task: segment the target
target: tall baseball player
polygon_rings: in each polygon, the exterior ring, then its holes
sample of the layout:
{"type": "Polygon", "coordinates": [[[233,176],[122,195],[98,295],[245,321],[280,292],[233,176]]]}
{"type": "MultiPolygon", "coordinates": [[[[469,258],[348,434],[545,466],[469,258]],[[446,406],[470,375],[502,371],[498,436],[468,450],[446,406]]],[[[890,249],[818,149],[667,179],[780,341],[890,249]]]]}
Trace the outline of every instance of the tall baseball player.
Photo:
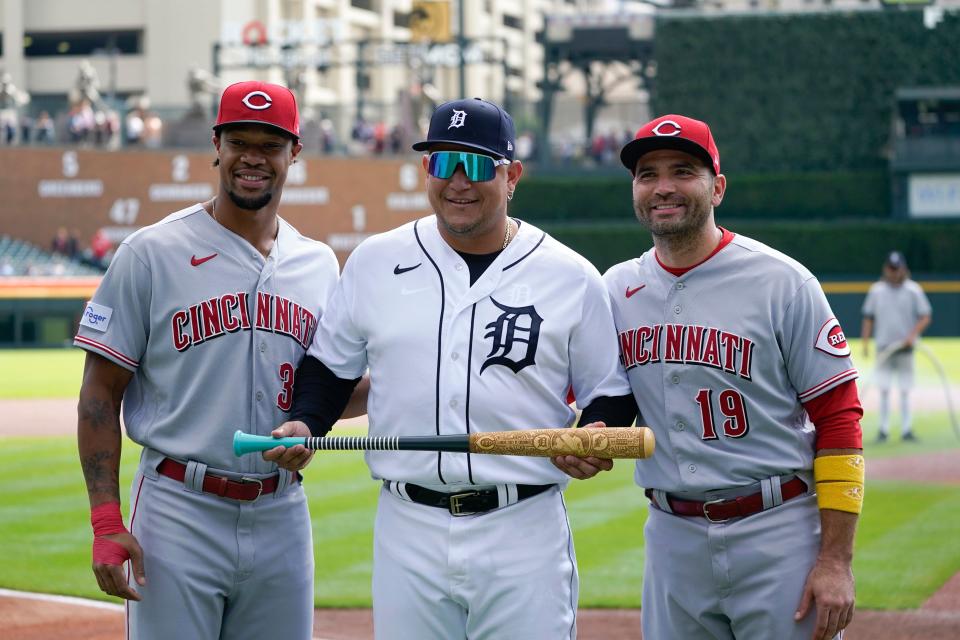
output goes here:
{"type": "Polygon", "coordinates": [[[901,438],[906,441],[917,440],[913,432],[909,397],[913,384],[914,362],[913,347],[931,321],[931,305],[919,284],[909,278],[909,271],[903,255],[896,250],[888,255],[883,266],[882,278],[871,286],[862,308],[863,317],[861,331],[864,357],[869,356],[870,339],[876,328],[876,347],[879,360],[877,364],[876,381],[880,394],[878,443],[886,441],[889,435],[890,417],[889,394],[896,376],[900,393],[901,421],[901,438]]]}
{"type": "MultiPolygon", "coordinates": [[[[427,192],[435,213],[363,242],[351,255],[296,381],[293,417],[304,419],[316,436],[325,433],[336,416],[325,407],[331,397],[344,397],[355,380],[369,367],[368,427],[372,436],[459,434],[483,431],[572,426],[576,416],[565,399],[570,386],[584,409],[580,424],[622,426],[632,423],[636,407],[619,363],[610,306],[600,275],[587,261],[530,224],[507,216],[507,206],[523,172],[516,158],[513,119],[497,105],[475,98],[441,104],[431,118],[427,140],[413,146],[424,152],[427,192]]],[[[575,637],[578,581],[573,542],[561,493],[570,476],[589,477],[610,466],[609,461],[569,456],[553,460],[427,452],[369,451],[365,455],[373,477],[383,482],[375,523],[373,597],[375,632],[377,639],[555,639],[575,637]]]]}
{"type": "Polygon", "coordinates": [[[287,171],[300,153],[298,112],[293,94],[285,87],[259,82],[242,82],[229,86],[222,96],[213,136],[220,183],[215,199],[186,208],[130,236],[121,245],[93,299],[87,304],[74,343],[87,352],[78,410],[79,451],[92,511],[94,573],[103,592],[127,599],[127,626],[130,639],[312,637],[313,569],[311,527],[304,493],[296,476],[258,457],[235,458],[228,443],[237,426],[265,435],[286,419],[291,406],[294,378],[338,277],[338,263],[329,247],[302,236],[277,214],[287,171]],[[121,443],[120,416],[121,400],[127,434],[144,448],[129,499],[129,533],[121,519],[118,478],[121,443]]]}
{"type": "Polygon", "coordinates": [[[863,493],[860,408],[848,345],[816,279],[802,265],[765,245],[717,226],[713,209],[721,203],[726,185],[714,140],[706,123],[672,114],[646,123],[621,151],[622,162],[633,173],[633,200],[637,218],[652,234],[655,247],[637,258],[613,267],[605,275],[619,336],[621,356],[644,420],[657,434],[657,454],[636,467],[635,480],[649,496],[643,598],[643,636],[654,640],[670,638],[832,638],[849,624],[854,608],[854,581],[851,568],[853,538],[863,493]]]}

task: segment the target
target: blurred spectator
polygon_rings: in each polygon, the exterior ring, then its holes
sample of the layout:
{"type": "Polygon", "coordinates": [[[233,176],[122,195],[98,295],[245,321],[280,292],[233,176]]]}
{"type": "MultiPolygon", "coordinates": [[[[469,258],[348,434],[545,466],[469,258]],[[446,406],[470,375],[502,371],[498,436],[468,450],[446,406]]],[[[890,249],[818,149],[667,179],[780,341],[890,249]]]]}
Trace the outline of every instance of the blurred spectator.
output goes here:
{"type": "Polygon", "coordinates": [[[93,266],[104,269],[108,266],[114,250],[113,244],[102,229],[98,229],[91,238],[89,248],[83,252],[84,260],[93,266]]]}
{"type": "Polygon", "coordinates": [[[40,112],[34,123],[33,141],[39,144],[52,144],[55,139],[55,128],[54,121],[46,110],[40,112]]]}
{"type": "Polygon", "coordinates": [[[336,134],[333,122],[328,118],[324,118],[320,120],[321,138],[321,144],[323,153],[328,154],[333,153],[336,149],[336,134]]]}
{"type": "Polygon", "coordinates": [[[373,142],[372,151],[377,155],[383,155],[386,145],[387,130],[385,122],[379,121],[373,128],[373,142]]]}
{"type": "Polygon", "coordinates": [[[20,144],[30,144],[32,131],[34,124],[34,120],[26,113],[20,117],[20,144]]]}
{"type": "Polygon", "coordinates": [[[159,116],[151,112],[146,114],[144,121],[143,142],[146,147],[151,148],[159,148],[162,144],[162,134],[163,124],[159,116]]]}
{"type": "Polygon", "coordinates": [[[405,151],[404,146],[404,140],[405,134],[402,126],[398,123],[393,126],[390,130],[389,136],[390,152],[395,155],[405,151]]]}
{"type": "Polygon", "coordinates": [[[55,235],[51,242],[51,252],[62,255],[72,259],[76,257],[78,252],[78,239],[74,236],[68,233],[67,229],[61,226],[57,230],[55,235]]]}
{"type": "Polygon", "coordinates": [[[82,144],[86,143],[91,139],[93,131],[96,125],[94,112],[90,102],[85,99],[71,106],[67,122],[67,129],[70,142],[78,144],[82,144]]]}
{"type": "Polygon", "coordinates": [[[93,139],[96,146],[110,148],[117,148],[120,127],[118,114],[112,109],[98,110],[94,112],[94,122],[93,139]]]}
{"type": "Polygon", "coordinates": [[[3,258],[0,262],[0,277],[5,276],[12,276],[16,274],[16,271],[12,263],[7,258],[3,258]]]}
{"type": "Polygon", "coordinates": [[[358,119],[355,123],[351,131],[351,138],[354,144],[352,146],[352,152],[359,154],[369,151],[374,135],[374,129],[369,123],[362,119],[358,119]]]}
{"type": "Polygon", "coordinates": [[[136,146],[142,143],[144,131],[144,125],[143,112],[139,109],[134,109],[127,114],[125,124],[125,141],[127,145],[136,146]]]}

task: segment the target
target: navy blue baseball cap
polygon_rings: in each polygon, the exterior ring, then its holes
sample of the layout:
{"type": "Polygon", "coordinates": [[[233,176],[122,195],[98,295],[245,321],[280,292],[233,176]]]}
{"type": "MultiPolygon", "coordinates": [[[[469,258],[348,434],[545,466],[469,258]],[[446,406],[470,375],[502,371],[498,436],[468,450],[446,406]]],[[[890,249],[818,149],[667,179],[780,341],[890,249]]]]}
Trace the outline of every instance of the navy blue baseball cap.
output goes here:
{"type": "Polygon", "coordinates": [[[514,122],[509,114],[497,105],[478,98],[449,101],[439,105],[431,117],[427,139],[412,145],[413,150],[427,151],[435,145],[444,143],[460,145],[498,157],[515,160],[516,137],[514,122]]]}
{"type": "Polygon", "coordinates": [[[889,253],[886,259],[885,264],[890,267],[894,269],[898,269],[906,266],[906,262],[904,257],[902,253],[898,251],[893,251],[889,253]]]}

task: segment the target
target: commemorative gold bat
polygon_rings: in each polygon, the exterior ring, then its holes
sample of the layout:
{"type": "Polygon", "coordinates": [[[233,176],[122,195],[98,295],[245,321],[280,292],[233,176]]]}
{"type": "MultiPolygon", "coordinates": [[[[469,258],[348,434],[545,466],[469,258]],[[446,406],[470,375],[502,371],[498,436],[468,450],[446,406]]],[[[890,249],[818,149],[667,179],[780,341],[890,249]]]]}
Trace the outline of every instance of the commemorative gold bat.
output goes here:
{"type": "Polygon", "coordinates": [[[278,446],[289,447],[301,444],[308,449],[320,451],[339,450],[358,450],[381,451],[395,450],[459,452],[481,454],[548,457],[563,455],[573,455],[582,457],[639,459],[651,457],[655,447],[654,433],[647,427],[615,427],[611,428],[549,428],[434,436],[386,436],[364,437],[345,436],[327,437],[288,437],[280,438],[252,435],[236,430],[233,441],[234,453],[238,456],[253,452],[268,450],[278,446]]]}

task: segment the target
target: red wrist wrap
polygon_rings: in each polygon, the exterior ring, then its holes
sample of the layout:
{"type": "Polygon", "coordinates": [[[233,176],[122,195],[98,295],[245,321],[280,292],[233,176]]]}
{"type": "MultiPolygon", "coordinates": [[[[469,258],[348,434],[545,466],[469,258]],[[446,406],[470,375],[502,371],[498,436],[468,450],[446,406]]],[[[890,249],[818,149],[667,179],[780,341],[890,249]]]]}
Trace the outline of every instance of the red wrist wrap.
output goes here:
{"type": "Polygon", "coordinates": [[[128,532],[123,523],[119,502],[101,504],[93,508],[91,512],[91,522],[95,536],[101,536],[128,532]]]}
{"type": "Polygon", "coordinates": [[[95,537],[93,543],[93,562],[100,564],[121,565],[129,559],[130,555],[124,547],[110,540],[100,537],[95,537]]]}
{"type": "Polygon", "coordinates": [[[91,512],[91,523],[94,531],[93,550],[93,562],[100,564],[121,565],[131,557],[128,552],[123,546],[101,536],[128,532],[123,522],[119,503],[105,503],[93,508],[91,512]]]}

